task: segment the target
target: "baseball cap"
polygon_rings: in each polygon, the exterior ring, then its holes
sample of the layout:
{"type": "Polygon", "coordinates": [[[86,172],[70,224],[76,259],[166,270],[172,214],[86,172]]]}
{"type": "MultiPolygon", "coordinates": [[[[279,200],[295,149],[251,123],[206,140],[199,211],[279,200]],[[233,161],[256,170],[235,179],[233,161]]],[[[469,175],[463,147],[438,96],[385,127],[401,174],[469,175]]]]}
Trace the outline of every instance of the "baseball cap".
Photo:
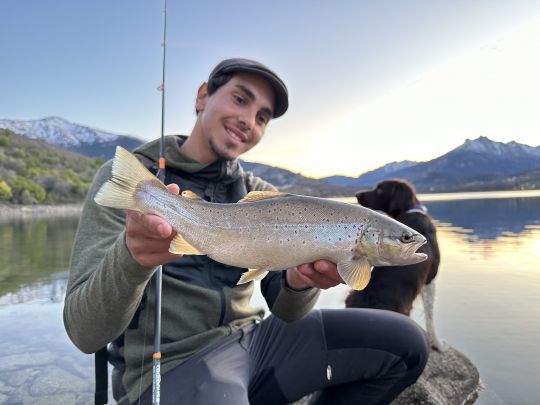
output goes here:
{"type": "Polygon", "coordinates": [[[256,74],[266,79],[273,89],[275,94],[274,117],[275,118],[282,116],[288,109],[288,91],[286,86],[282,80],[270,69],[261,63],[256,61],[242,58],[232,58],[221,61],[210,73],[208,81],[212,80],[213,78],[222,74],[227,74],[237,72],[244,72],[256,74]]]}

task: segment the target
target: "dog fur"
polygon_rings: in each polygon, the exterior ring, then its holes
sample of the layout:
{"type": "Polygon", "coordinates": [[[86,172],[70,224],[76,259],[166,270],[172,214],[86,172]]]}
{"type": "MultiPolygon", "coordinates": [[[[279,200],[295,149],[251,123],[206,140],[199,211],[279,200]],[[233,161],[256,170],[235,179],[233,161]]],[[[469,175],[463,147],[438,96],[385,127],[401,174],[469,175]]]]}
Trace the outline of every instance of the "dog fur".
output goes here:
{"type": "Polygon", "coordinates": [[[443,346],[436,336],[433,319],[433,312],[435,289],[434,279],[437,274],[440,261],[440,254],[436,234],[436,228],[425,207],[421,206],[417,199],[414,186],[405,180],[393,179],[380,182],[374,189],[366,191],[359,191],[356,195],[359,204],[370,209],[384,212],[391,217],[417,231],[426,237],[427,243],[417,251],[428,254],[428,260],[413,265],[374,267],[372,271],[370,282],[364,290],[360,291],[351,290],[346,299],[346,307],[373,308],[389,310],[409,316],[415,299],[420,293],[423,300],[427,335],[432,347],[442,350],[443,346]]]}

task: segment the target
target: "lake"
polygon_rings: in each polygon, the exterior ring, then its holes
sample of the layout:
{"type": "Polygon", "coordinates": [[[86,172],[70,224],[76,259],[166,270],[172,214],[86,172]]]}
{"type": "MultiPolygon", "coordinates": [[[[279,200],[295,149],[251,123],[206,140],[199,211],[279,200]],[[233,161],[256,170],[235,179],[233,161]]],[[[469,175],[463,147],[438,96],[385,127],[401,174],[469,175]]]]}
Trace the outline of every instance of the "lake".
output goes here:
{"type": "MultiPolygon", "coordinates": [[[[436,326],[440,337],[454,347],[467,355],[479,369],[484,388],[476,404],[540,404],[539,374],[540,370],[540,200],[540,193],[494,194],[470,193],[464,194],[420,196],[437,223],[442,259],[437,280],[437,295],[435,307],[436,326]]],[[[77,217],[2,221],[0,227],[0,404],[93,403],[93,356],[81,354],[72,345],[65,334],[62,322],[62,303],[65,292],[70,251],[77,224],[77,217]]],[[[341,286],[324,292],[318,303],[319,307],[342,307],[347,288],[341,286]]],[[[412,317],[423,325],[422,305],[417,301],[412,317]]],[[[260,296],[254,296],[253,302],[260,305],[260,296]]]]}

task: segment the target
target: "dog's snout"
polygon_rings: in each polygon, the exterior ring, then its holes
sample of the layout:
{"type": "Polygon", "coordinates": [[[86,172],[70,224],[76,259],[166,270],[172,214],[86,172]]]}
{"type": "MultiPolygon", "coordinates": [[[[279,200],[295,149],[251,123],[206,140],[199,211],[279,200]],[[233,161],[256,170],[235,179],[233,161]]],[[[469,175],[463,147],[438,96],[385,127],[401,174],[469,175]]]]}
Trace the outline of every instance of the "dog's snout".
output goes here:
{"type": "Polygon", "coordinates": [[[366,190],[361,190],[356,192],[355,196],[359,204],[364,205],[365,205],[365,196],[366,190]]]}

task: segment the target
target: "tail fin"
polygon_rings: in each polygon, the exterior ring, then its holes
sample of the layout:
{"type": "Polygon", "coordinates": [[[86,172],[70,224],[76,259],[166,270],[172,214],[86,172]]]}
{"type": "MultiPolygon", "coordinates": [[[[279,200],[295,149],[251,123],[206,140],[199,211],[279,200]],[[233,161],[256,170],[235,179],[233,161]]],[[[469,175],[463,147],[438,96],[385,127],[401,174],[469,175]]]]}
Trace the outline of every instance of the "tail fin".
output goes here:
{"type": "Polygon", "coordinates": [[[140,211],[136,199],[135,195],[140,184],[144,181],[150,181],[154,186],[166,188],[151,172],[146,169],[138,159],[124,148],[117,146],[112,169],[112,178],[105,183],[98,192],[94,199],[95,203],[108,207],[135,210],[140,211]]]}

